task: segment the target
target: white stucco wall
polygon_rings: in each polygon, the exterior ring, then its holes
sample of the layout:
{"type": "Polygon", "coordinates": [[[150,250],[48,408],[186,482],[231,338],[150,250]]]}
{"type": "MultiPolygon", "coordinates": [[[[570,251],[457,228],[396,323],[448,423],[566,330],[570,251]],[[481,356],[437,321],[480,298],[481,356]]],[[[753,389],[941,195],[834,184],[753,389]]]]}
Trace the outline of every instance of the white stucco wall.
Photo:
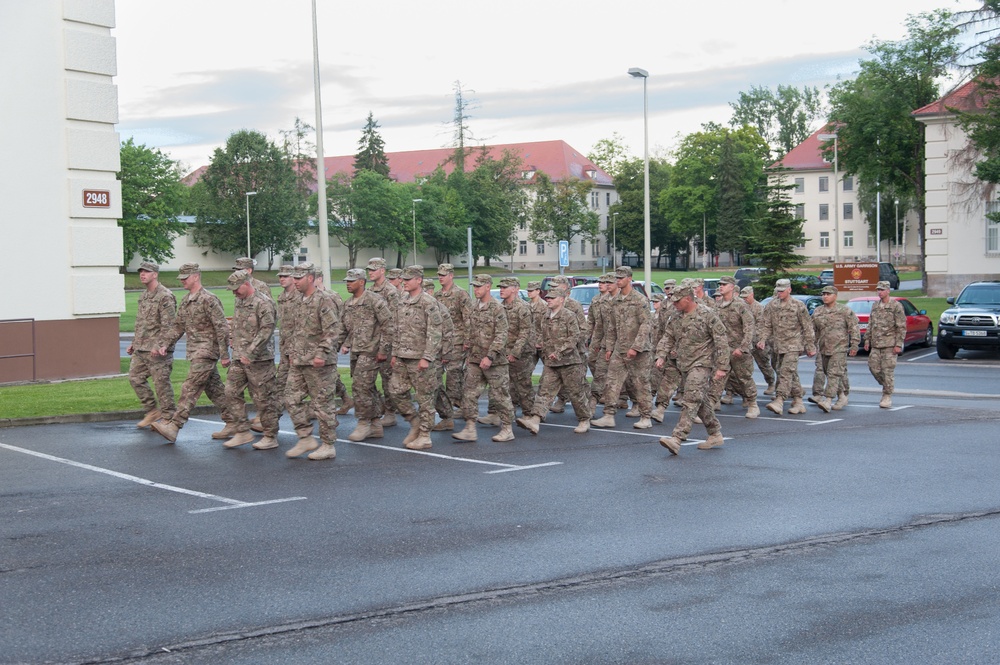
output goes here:
{"type": "Polygon", "coordinates": [[[125,308],[119,271],[122,242],[117,220],[121,213],[120,187],[114,175],[119,167],[117,91],[112,79],[116,72],[116,46],[110,31],[114,24],[114,0],[35,0],[0,3],[0,81],[5,96],[0,106],[0,141],[5,159],[0,160],[0,245],[6,250],[0,266],[0,280],[11,287],[0,301],[0,319],[25,318],[48,320],[115,316],[125,308]],[[108,190],[111,199],[109,208],[90,208],[83,205],[83,189],[108,190]]]}

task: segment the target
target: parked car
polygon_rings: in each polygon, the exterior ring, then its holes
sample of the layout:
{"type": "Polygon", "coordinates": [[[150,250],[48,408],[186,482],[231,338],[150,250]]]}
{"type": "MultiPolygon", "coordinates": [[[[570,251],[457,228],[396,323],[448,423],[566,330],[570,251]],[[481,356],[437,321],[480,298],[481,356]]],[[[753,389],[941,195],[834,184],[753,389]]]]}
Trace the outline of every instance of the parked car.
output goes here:
{"type": "MultiPolygon", "coordinates": [[[[566,278],[570,287],[585,284],[597,283],[597,278],[592,276],[566,276],[566,278]]],[[[541,294],[543,297],[548,291],[552,277],[545,277],[542,281],[540,288],[541,294]]]]}
{"type": "Polygon", "coordinates": [[[798,284],[800,287],[809,292],[818,292],[824,285],[820,279],[820,278],[814,275],[806,275],[791,275],[790,279],[794,284],[798,284]]]}
{"type": "Polygon", "coordinates": [[[899,288],[900,278],[895,268],[891,263],[885,262],[879,262],[879,281],[885,281],[889,282],[890,288],[894,290],[899,288]]]}
{"type": "Polygon", "coordinates": [[[709,297],[713,297],[718,289],[720,281],[719,279],[704,279],[704,289],[705,295],[709,297]]]}
{"type": "MultiPolygon", "coordinates": [[[[502,300],[499,288],[495,288],[490,291],[492,297],[499,301],[502,300]]],[[[525,301],[529,301],[529,298],[526,289],[519,289],[518,294],[521,299],[525,301]]]]}
{"type": "MultiPolygon", "coordinates": [[[[806,306],[808,312],[811,315],[817,307],[822,306],[823,302],[821,296],[811,295],[793,294],[789,297],[802,301],[806,306]]],[[[774,296],[770,296],[761,301],[761,305],[765,306],[774,299],[774,296]]]]}
{"type": "Polygon", "coordinates": [[[766,272],[765,268],[752,267],[738,268],[734,274],[734,278],[737,282],[737,286],[741,289],[746,286],[759,281],[762,275],[766,272]]]}
{"type": "Polygon", "coordinates": [[[571,287],[569,297],[579,302],[583,308],[585,313],[589,312],[590,305],[593,300],[599,293],[599,289],[598,284],[588,284],[571,287]]]}
{"type": "Polygon", "coordinates": [[[819,279],[822,286],[834,286],[834,269],[825,269],[820,272],[819,279]]]}
{"type": "Polygon", "coordinates": [[[1000,281],[972,282],[965,287],[957,298],[950,297],[946,300],[951,307],[943,312],[940,318],[937,341],[937,353],[941,359],[952,359],[959,349],[977,349],[1000,350],[1000,281]]]}
{"type": "MultiPolygon", "coordinates": [[[[926,315],[926,310],[918,310],[907,298],[895,297],[893,299],[900,302],[906,316],[906,333],[904,341],[904,348],[911,345],[930,346],[933,339],[933,327],[931,319],[926,315]]],[[[879,299],[870,296],[850,299],[846,304],[858,316],[861,335],[861,346],[863,347],[871,310],[873,306],[879,299]]]]}

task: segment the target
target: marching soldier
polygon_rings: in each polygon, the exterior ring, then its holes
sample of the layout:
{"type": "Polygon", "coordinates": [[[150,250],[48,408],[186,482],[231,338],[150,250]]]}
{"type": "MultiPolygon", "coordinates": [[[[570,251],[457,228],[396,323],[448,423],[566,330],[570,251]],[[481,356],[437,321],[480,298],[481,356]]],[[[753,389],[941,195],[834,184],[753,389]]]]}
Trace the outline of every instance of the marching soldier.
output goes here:
{"type": "Polygon", "coordinates": [[[805,414],[806,408],[802,401],[803,393],[797,369],[798,359],[804,350],[809,358],[815,355],[815,333],[810,316],[804,302],[790,297],[791,287],[789,279],[778,279],[775,286],[775,297],[764,310],[761,334],[757,345],[762,351],[770,341],[779,360],[775,368],[777,375],[776,393],[773,400],[765,407],[777,415],[783,414],[783,402],[790,397],[793,401],[788,414],[805,414]]]}
{"type": "MultiPolygon", "coordinates": [[[[582,354],[587,352],[587,341],[590,336],[589,324],[587,320],[587,316],[579,302],[569,297],[571,287],[567,278],[563,275],[557,275],[550,278],[550,288],[562,288],[566,293],[566,299],[563,306],[577,316],[581,334],[580,342],[582,354]]],[[[564,390],[557,395],[557,399],[549,410],[555,413],[562,413],[568,400],[568,394],[564,390]]]]}
{"type": "Polygon", "coordinates": [[[266,283],[252,276],[256,263],[254,259],[246,257],[236,259],[234,263],[233,270],[245,270],[250,275],[250,279],[255,291],[259,293],[266,298],[273,301],[273,297],[271,293],[270,288],[266,283]]]}
{"type": "MultiPolygon", "coordinates": [[[[386,278],[386,261],[380,257],[376,257],[369,260],[366,268],[368,279],[372,283],[368,290],[384,299],[389,307],[391,313],[395,318],[398,302],[402,291],[398,291],[386,278]]],[[[382,402],[382,411],[383,415],[380,422],[385,427],[391,427],[397,425],[396,410],[393,402],[389,397],[389,388],[392,372],[391,362],[387,361],[379,364],[379,371],[384,398],[382,402]]],[[[394,323],[392,329],[396,328],[394,323]]]]}
{"type": "Polygon", "coordinates": [[[451,317],[454,328],[455,360],[448,363],[446,370],[446,396],[454,410],[459,410],[462,403],[464,382],[468,352],[469,320],[472,304],[472,300],[467,291],[454,287],[454,265],[447,263],[439,264],[437,271],[440,287],[433,297],[446,307],[451,317]]]}
{"type": "Polygon", "coordinates": [[[879,300],[872,307],[865,339],[865,350],[869,352],[868,365],[870,372],[882,387],[882,396],[879,404],[880,408],[890,408],[892,404],[891,396],[894,391],[894,371],[898,355],[902,352],[905,341],[906,325],[906,316],[901,304],[892,298],[888,281],[878,281],[876,290],[879,300]]]}
{"type": "Polygon", "coordinates": [[[731,393],[742,396],[747,418],[753,419],[758,417],[760,413],[757,403],[757,389],[753,377],[753,362],[751,352],[755,330],[755,326],[753,314],[742,300],[736,297],[736,279],[729,275],[721,277],[719,285],[720,300],[716,305],[715,312],[723,323],[727,331],[728,343],[732,356],[730,360],[730,372],[727,379],[711,382],[710,395],[714,408],[718,408],[724,387],[731,393]]]}
{"type": "Polygon", "coordinates": [[[599,292],[592,300],[587,315],[591,333],[587,357],[588,365],[592,375],[592,379],[590,387],[591,398],[589,403],[591,414],[596,408],[597,403],[603,399],[603,394],[606,383],[608,363],[604,342],[607,328],[612,325],[610,310],[612,300],[614,296],[610,293],[615,282],[615,276],[609,272],[599,276],[598,283],[599,292]]]}
{"type": "Polygon", "coordinates": [[[532,281],[527,283],[526,288],[529,298],[529,306],[531,310],[536,353],[536,363],[543,359],[541,335],[543,318],[548,312],[548,308],[545,301],[541,298],[540,281],[532,281]]]}
{"type": "Polygon", "coordinates": [[[847,374],[846,356],[856,357],[860,341],[859,323],[856,315],[848,306],[837,303],[838,290],[833,286],[825,286],[822,291],[823,306],[816,308],[811,317],[816,334],[817,358],[819,372],[826,378],[825,391],[821,385],[820,395],[815,402],[825,413],[835,408],[840,411],[846,404],[846,397],[837,400],[837,405],[832,404],[833,399],[843,394],[842,386],[847,374]]]}
{"type": "Polygon", "coordinates": [[[767,384],[763,394],[769,396],[774,394],[776,381],[775,374],[771,364],[771,356],[768,349],[760,349],[757,345],[760,339],[760,328],[762,324],[763,306],[755,298],[753,287],[749,285],[741,288],[740,295],[750,310],[754,318],[754,335],[752,349],[752,356],[755,363],[762,373],[767,384]]]}
{"type": "Polygon", "coordinates": [[[172,370],[174,347],[169,345],[166,355],[160,356],[153,353],[158,348],[157,341],[163,332],[173,327],[177,306],[176,296],[158,281],[159,265],[149,262],[142,262],[139,267],[139,279],[145,286],[145,293],[139,298],[134,339],[125,352],[131,357],[129,368],[129,382],[145,409],[145,415],[137,424],[137,428],[144,428],[161,418],[168,420],[172,418],[175,408],[175,398],[170,378],[172,370]],[[147,383],[151,377],[156,395],[147,383]]]}
{"type": "MultiPolygon", "coordinates": [[[[444,378],[444,369],[450,363],[465,355],[457,356],[454,341],[454,326],[447,308],[439,301],[435,299],[442,321],[442,341],[437,372],[437,389],[435,395],[435,405],[440,421],[432,427],[432,431],[454,431],[454,414],[452,406],[445,393],[444,378]]],[[[424,294],[434,297],[434,281],[425,278],[422,282],[424,294]]]]}
{"type": "Polygon", "coordinates": [[[508,324],[508,334],[506,346],[509,376],[510,395],[513,404],[521,408],[522,414],[530,411],[534,400],[534,390],[532,384],[532,375],[536,362],[535,336],[531,308],[519,297],[520,283],[517,277],[507,277],[500,280],[500,293],[508,324]]]}

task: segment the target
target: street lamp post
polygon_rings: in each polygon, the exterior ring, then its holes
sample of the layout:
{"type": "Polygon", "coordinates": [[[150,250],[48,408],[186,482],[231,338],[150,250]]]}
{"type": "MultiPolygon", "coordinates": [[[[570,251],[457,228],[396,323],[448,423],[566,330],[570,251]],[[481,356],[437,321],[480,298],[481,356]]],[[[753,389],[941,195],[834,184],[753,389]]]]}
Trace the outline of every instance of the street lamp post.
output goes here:
{"type": "Polygon", "coordinates": [[[247,239],[247,257],[252,258],[254,257],[251,253],[250,230],[250,217],[249,200],[250,196],[254,196],[258,193],[255,191],[245,192],[246,202],[246,217],[247,239]]]}
{"type": "Polygon", "coordinates": [[[412,199],[412,220],[413,242],[413,261],[415,262],[417,253],[415,217],[415,204],[418,202],[422,202],[422,199],[418,198],[416,199],[412,199]]]}
{"type": "Polygon", "coordinates": [[[834,196],[834,263],[839,262],[839,245],[840,241],[839,220],[840,215],[838,189],[839,168],[838,159],[838,136],[835,132],[831,134],[820,134],[818,137],[821,141],[834,140],[834,160],[833,164],[834,174],[833,182],[834,196]]]}
{"type": "Polygon", "coordinates": [[[617,252],[616,233],[617,217],[619,213],[615,212],[613,215],[613,235],[612,246],[613,266],[613,270],[617,270],[617,252]]]}
{"type": "Polygon", "coordinates": [[[651,241],[650,216],[649,154],[648,145],[648,103],[647,82],[649,75],[648,71],[640,68],[633,67],[628,70],[628,74],[634,77],[643,79],[643,88],[644,110],[643,114],[644,126],[644,269],[644,276],[647,290],[650,294],[651,274],[651,241]]]}
{"type": "Polygon", "coordinates": [[[313,74],[314,98],[316,121],[316,168],[318,207],[317,221],[321,269],[325,284],[330,285],[330,257],[329,234],[327,219],[327,203],[322,110],[318,40],[318,33],[316,0],[312,0],[313,74]]]}

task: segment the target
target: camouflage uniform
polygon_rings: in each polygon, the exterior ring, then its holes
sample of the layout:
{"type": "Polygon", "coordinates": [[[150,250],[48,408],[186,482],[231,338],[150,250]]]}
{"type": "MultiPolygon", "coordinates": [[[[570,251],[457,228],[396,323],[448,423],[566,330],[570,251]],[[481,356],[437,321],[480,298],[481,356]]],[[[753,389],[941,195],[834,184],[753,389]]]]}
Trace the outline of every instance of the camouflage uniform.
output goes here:
{"type": "MultiPolygon", "coordinates": [[[[532,319],[532,313],[528,305],[516,295],[510,304],[503,302],[508,325],[508,334],[505,346],[507,355],[516,359],[508,364],[510,397],[513,404],[521,408],[522,414],[530,411],[534,398],[534,390],[532,384],[532,375],[536,362],[535,336],[532,319]]],[[[502,280],[500,286],[505,286],[502,280]]]]}
{"type": "MultiPolygon", "coordinates": [[[[384,397],[381,401],[381,411],[391,416],[392,422],[395,423],[395,408],[389,392],[389,385],[393,370],[390,359],[379,363],[379,374],[381,378],[382,393],[384,397]]],[[[371,283],[367,290],[383,298],[388,306],[394,320],[396,315],[397,308],[402,292],[392,285],[388,280],[384,279],[381,284],[371,283]]],[[[386,265],[384,259],[377,257],[370,260],[367,266],[367,270],[382,268],[386,265]]],[[[391,353],[392,338],[390,339],[390,357],[391,353]]],[[[395,323],[393,322],[391,329],[395,330],[395,323]]]]}
{"type": "MultiPolygon", "coordinates": [[[[662,368],[653,367],[652,377],[656,382],[656,401],[658,406],[665,408],[674,394],[681,386],[683,382],[683,378],[678,366],[676,357],[666,356],[662,368]]],[[[669,299],[665,299],[654,322],[653,347],[655,352],[670,327],[676,325],[680,314],[669,299]]],[[[661,418],[658,414],[657,419],[661,418]]]]}
{"type": "Polygon", "coordinates": [[[381,406],[376,386],[379,364],[377,356],[388,357],[391,350],[390,339],[393,323],[393,317],[385,300],[369,290],[365,290],[360,297],[354,296],[344,304],[339,334],[334,343],[335,350],[345,346],[349,351],[355,414],[359,420],[374,420],[381,417],[381,406]]]}
{"type": "MultiPolygon", "coordinates": [[[[541,346],[542,324],[544,318],[548,311],[544,301],[540,298],[537,300],[532,299],[529,303],[532,319],[533,333],[535,344],[535,361],[543,360],[543,355],[541,346]]],[[[540,289],[538,282],[529,282],[528,287],[529,291],[531,290],[540,289]]]]}
{"type": "Polygon", "coordinates": [[[175,410],[175,398],[170,377],[172,371],[174,344],[169,345],[165,356],[152,355],[152,351],[158,348],[157,340],[163,332],[173,327],[177,308],[176,296],[171,291],[159,283],[154,291],[145,291],[139,300],[128,376],[129,382],[147,413],[159,409],[161,418],[171,420],[175,410]],[[146,382],[151,376],[156,395],[146,382]]]}
{"type": "MultiPolygon", "coordinates": [[[[272,301],[274,300],[269,286],[264,282],[252,276],[251,271],[250,281],[255,291],[267,299],[272,301]]],[[[251,258],[244,257],[237,259],[234,263],[233,271],[246,270],[253,271],[256,262],[251,258]]]]}
{"type": "Polygon", "coordinates": [[[846,379],[847,371],[847,351],[857,352],[860,340],[859,325],[858,319],[854,312],[845,305],[834,303],[832,307],[824,305],[815,309],[812,315],[812,320],[816,335],[818,375],[826,379],[825,387],[822,383],[817,388],[814,378],[813,394],[823,394],[832,399],[837,398],[839,393],[843,392],[843,383],[846,379]]]}
{"type": "MultiPolygon", "coordinates": [[[[454,327],[455,358],[449,362],[445,370],[446,374],[445,395],[453,408],[460,408],[464,392],[463,388],[468,354],[469,318],[473,300],[467,291],[459,288],[453,284],[449,290],[440,289],[434,294],[434,298],[448,310],[454,327]]],[[[438,270],[438,275],[454,273],[453,267],[448,264],[442,264],[438,270]]]]}
{"type": "MultiPolygon", "coordinates": [[[[604,345],[607,329],[613,325],[610,319],[610,307],[613,296],[605,292],[597,294],[592,300],[587,314],[588,322],[590,326],[591,334],[587,358],[592,377],[590,392],[594,399],[601,402],[606,384],[608,363],[606,355],[607,349],[604,345]]],[[[614,282],[613,275],[601,275],[600,280],[604,283],[614,282]]]]}
{"type": "MultiPolygon", "coordinates": [[[[884,305],[881,301],[875,302],[870,313],[865,342],[866,347],[869,351],[868,366],[872,375],[882,387],[883,397],[892,395],[894,391],[894,371],[897,361],[897,355],[893,347],[902,348],[905,342],[906,318],[902,305],[897,301],[890,298],[884,305]]],[[[879,282],[880,287],[885,282],[879,282]]]]}
{"type": "MultiPolygon", "coordinates": [[[[421,437],[428,436],[434,424],[434,400],[439,384],[438,363],[442,342],[442,318],[434,298],[420,291],[413,298],[405,291],[400,298],[394,322],[393,347],[393,370],[389,383],[390,398],[399,413],[411,421],[415,414],[419,416],[419,433],[421,437]],[[409,395],[410,388],[414,390],[419,412],[415,411],[409,395]],[[427,369],[420,369],[419,364],[422,359],[428,363],[427,369]]],[[[407,274],[411,267],[404,270],[404,280],[407,274]]]]}
{"type": "MultiPolygon", "coordinates": [[[[467,421],[476,421],[478,414],[478,397],[488,384],[490,402],[494,404],[502,425],[512,425],[514,418],[513,406],[510,397],[507,344],[509,326],[505,310],[502,304],[491,297],[484,303],[480,301],[473,303],[469,318],[469,325],[466,341],[468,347],[467,366],[465,377],[465,390],[462,402],[463,418],[467,421]],[[491,366],[484,369],[479,365],[485,357],[491,361],[491,366]]],[[[474,284],[481,286],[492,282],[482,281],[474,284]]]]}
{"type": "Polygon", "coordinates": [[[170,420],[179,428],[185,424],[200,395],[204,392],[220,411],[225,423],[233,423],[234,419],[217,366],[220,357],[228,357],[229,326],[220,299],[204,287],[195,292],[186,294],[179,306],[173,327],[163,331],[159,346],[172,348],[183,335],[187,335],[186,356],[190,363],[189,373],[183,384],[176,411],[170,420]]]}
{"type": "Polygon", "coordinates": [[[640,414],[643,419],[651,418],[652,400],[649,383],[651,362],[651,335],[652,321],[648,301],[637,289],[632,289],[628,295],[618,294],[610,304],[614,324],[607,327],[604,346],[611,353],[607,375],[607,382],[604,393],[604,415],[615,415],[619,394],[627,379],[632,381],[640,414]],[[626,354],[631,350],[637,351],[635,357],[629,358],[626,354]]]}
{"type": "Polygon", "coordinates": [[[714,310],[726,328],[728,345],[731,353],[738,349],[742,352],[740,356],[732,355],[730,359],[730,372],[727,378],[720,380],[712,380],[710,395],[713,405],[718,404],[724,388],[737,395],[741,396],[747,406],[757,401],[757,388],[753,378],[753,362],[751,351],[755,329],[754,317],[744,301],[735,296],[729,301],[721,300],[716,306],[714,310]]]}
{"type": "MultiPolygon", "coordinates": [[[[442,421],[451,421],[454,417],[454,409],[446,394],[443,381],[445,368],[449,363],[457,361],[464,357],[464,351],[457,355],[454,340],[454,326],[447,308],[439,301],[435,299],[442,321],[442,340],[439,363],[437,369],[437,389],[435,393],[435,407],[442,421]]],[[[424,293],[433,297],[433,281],[424,279],[424,293]]]]}
{"type": "Polygon", "coordinates": [[[578,317],[564,306],[557,313],[547,313],[542,321],[541,338],[544,367],[538,391],[530,414],[544,419],[556,394],[562,390],[567,393],[577,418],[582,422],[587,422],[592,415],[585,385],[586,366],[580,353],[578,341],[581,336],[578,317]]]}
{"type": "Polygon", "coordinates": [[[774,402],[782,402],[790,397],[794,400],[801,400],[803,392],[798,373],[797,366],[799,357],[804,350],[810,355],[815,352],[815,333],[809,313],[804,303],[794,298],[790,297],[785,301],[776,296],[763,310],[760,339],[766,345],[770,343],[778,359],[775,369],[777,376],[774,402]]]}
{"type": "MultiPolygon", "coordinates": [[[[276,303],[277,315],[280,331],[278,339],[279,345],[279,362],[276,375],[276,393],[279,404],[279,413],[284,407],[283,397],[285,392],[290,363],[288,352],[295,325],[294,314],[301,299],[301,295],[293,285],[290,290],[284,291],[279,295],[276,303]]],[[[291,273],[291,266],[282,266],[281,271],[287,270],[291,273]]]]}
{"type": "MultiPolygon", "coordinates": [[[[717,371],[729,372],[731,353],[728,345],[726,328],[714,311],[705,305],[700,305],[690,313],[678,313],[666,330],[656,350],[657,360],[674,358],[683,377],[684,389],[681,414],[671,436],[682,441],[686,439],[692,427],[694,414],[700,417],[709,435],[721,434],[721,427],[708,394],[710,383],[717,371]]],[[[675,292],[675,297],[690,293],[685,286],[675,292]]]]}
{"type": "Polygon", "coordinates": [[[772,387],[776,384],[776,376],[771,364],[771,357],[769,349],[758,349],[757,344],[760,338],[760,328],[762,324],[763,311],[764,309],[760,302],[755,300],[751,303],[745,302],[754,318],[755,325],[752,349],[752,358],[763,375],[767,386],[772,387]]]}
{"type": "MultiPolygon", "coordinates": [[[[276,391],[276,368],[274,362],[274,334],[276,319],[275,303],[256,290],[250,298],[235,298],[234,315],[232,321],[232,361],[229,366],[225,390],[235,420],[233,424],[235,433],[250,431],[250,424],[246,414],[246,403],[242,395],[248,387],[266,436],[277,438],[279,409],[276,391]],[[246,357],[250,362],[244,366],[240,359],[246,357]]],[[[236,285],[242,284],[242,277],[236,285]]]]}
{"type": "Polygon", "coordinates": [[[317,289],[307,297],[304,293],[296,306],[294,315],[295,326],[286,349],[290,362],[284,397],[287,408],[300,439],[311,436],[313,429],[313,418],[319,419],[319,431],[321,443],[332,445],[335,441],[338,422],[334,403],[335,385],[334,375],[337,371],[337,350],[334,346],[334,340],[339,333],[339,323],[331,300],[317,289]],[[320,359],[325,363],[319,367],[314,367],[313,359],[320,359]]]}

